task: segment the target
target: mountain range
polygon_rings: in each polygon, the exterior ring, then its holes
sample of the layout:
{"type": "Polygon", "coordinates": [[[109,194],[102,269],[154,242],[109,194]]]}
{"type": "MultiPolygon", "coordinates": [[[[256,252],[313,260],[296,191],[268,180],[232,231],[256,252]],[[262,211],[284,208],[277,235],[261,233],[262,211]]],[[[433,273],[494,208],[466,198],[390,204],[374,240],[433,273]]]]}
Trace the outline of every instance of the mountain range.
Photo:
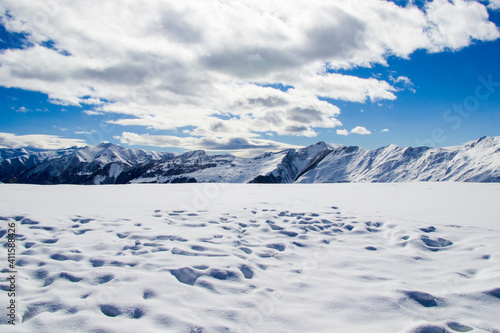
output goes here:
{"type": "Polygon", "coordinates": [[[441,148],[387,146],[372,150],[323,142],[301,149],[289,149],[278,152],[269,152],[253,158],[243,158],[228,154],[210,155],[200,149],[180,154],[131,149],[109,143],[79,148],[75,147],[56,150],[41,150],[24,148],[12,149],[0,149],[0,181],[6,183],[51,184],[84,184],[172,183],[216,182],[239,183],[328,183],[351,182],[399,182],[422,181],[489,182],[500,182],[500,137],[484,137],[461,146],[441,148]]]}

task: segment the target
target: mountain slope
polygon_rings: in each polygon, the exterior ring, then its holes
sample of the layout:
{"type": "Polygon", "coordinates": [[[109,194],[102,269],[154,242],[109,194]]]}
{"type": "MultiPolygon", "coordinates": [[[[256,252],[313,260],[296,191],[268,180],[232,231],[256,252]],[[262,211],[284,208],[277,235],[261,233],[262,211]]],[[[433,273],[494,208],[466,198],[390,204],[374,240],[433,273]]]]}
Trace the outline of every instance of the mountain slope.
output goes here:
{"type": "Polygon", "coordinates": [[[485,137],[461,147],[435,148],[422,147],[416,148],[407,147],[403,148],[392,145],[374,150],[367,150],[356,147],[340,147],[336,149],[325,158],[312,170],[300,177],[296,182],[303,183],[367,182],[435,181],[486,182],[500,182],[500,137],[485,137]]]}
{"type": "Polygon", "coordinates": [[[13,157],[0,160],[0,181],[5,182],[12,182],[42,184],[123,184],[143,173],[153,165],[151,163],[173,158],[173,154],[130,149],[107,143],[96,146],[89,146],[81,148],[72,148],[61,150],[34,152],[30,151],[22,152],[4,152],[4,155],[13,157]]]}
{"type": "Polygon", "coordinates": [[[276,153],[267,153],[254,158],[243,158],[230,155],[208,155],[203,151],[188,152],[166,161],[157,164],[140,177],[131,181],[133,183],[174,183],[197,182],[215,182],[238,183],[246,183],[263,174],[266,174],[273,171],[286,155],[288,151],[276,153]]]}
{"type": "Polygon", "coordinates": [[[303,174],[312,169],[328,155],[332,152],[332,147],[324,142],[320,142],[316,144],[299,150],[292,149],[288,151],[282,160],[273,171],[268,173],[265,175],[261,175],[252,180],[251,183],[293,183],[303,174]]]}
{"type": "Polygon", "coordinates": [[[309,183],[443,181],[474,182],[500,182],[500,137],[485,137],[462,146],[442,148],[388,146],[373,150],[368,150],[357,147],[336,145],[323,142],[301,149],[291,149],[273,153],[269,152],[253,158],[243,158],[230,155],[209,155],[200,150],[188,152],[180,155],[124,148],[110,143],[94,146],[45,151],[24,149],[0,149],[0,181],[39,184],[102,184],[157,183],[217,182],[236,183],[309,183]]]}
{"type": "MultiPolygon", "coordinates": [[[[18,182],[18,178],[25,172],[42,164],[52,159],[57,159],[73,153],[77,150],[76,146],[72,148],[56,150],[34,150],[21,148],[19,149],[0,149],[0,181],[5,182],[18,182]]],[[[28,181],[20,181],[23,182],[30,182],[28,181]]]]}

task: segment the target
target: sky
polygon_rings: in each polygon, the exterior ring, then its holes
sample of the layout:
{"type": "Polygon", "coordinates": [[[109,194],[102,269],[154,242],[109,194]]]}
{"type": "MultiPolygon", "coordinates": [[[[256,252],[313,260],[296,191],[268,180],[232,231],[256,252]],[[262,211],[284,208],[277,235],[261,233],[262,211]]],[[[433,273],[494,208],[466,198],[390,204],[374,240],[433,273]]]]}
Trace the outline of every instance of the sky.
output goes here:
{"type": "Polygon", "coordinates": [[[500,136],[500,0],[436,0],[432,1],[336,0],[195,0],[187,1],[87,0],[1,0],[0,8],[0,148],[26,147],[52,149],[112,142],[126,147],[177,152],[200,149],[215,153],[232,153],[243,156],[306,146],[322,141],[372,149],[387,145],[440,147],[457,145],[486,136],[500,136]]]}

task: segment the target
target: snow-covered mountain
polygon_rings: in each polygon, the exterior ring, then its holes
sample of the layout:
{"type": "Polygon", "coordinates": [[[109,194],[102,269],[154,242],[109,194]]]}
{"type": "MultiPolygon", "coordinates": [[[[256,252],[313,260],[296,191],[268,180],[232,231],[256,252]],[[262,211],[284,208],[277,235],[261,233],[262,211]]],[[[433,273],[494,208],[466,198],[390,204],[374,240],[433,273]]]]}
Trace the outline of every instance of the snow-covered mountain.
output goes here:
{"type": "Polygon", "coordinates": [[[367,150],[357,147],[338,147],[325,157],[316,167],[300,177],[296,182],[303,183],[369,182],[438,181],[479,182],[500,182],[500,137],[484,137],[460,147],[434,148],[423,147],[413,148],[409,147],[403,148],[391,145],[374,150],[367,150]]]}
{"type": "Polygon", "coordinates": [[[54,150],[40,150],[19,148],[17,149],[0,149],[0,181],[5,182],[17,182],[17,177],[30,170],[42,164],[46,161],[53,159],[60,159],[60,158],[75,152],[78,148],[74,147],[73,148],[54,150]]]}
{"type": "Polygon", "coordinates": [[[149,151],[124,148],[110,143],[80,148],[73,147],[68,149],[41,151],[37,151],[21,149],[0,149],[2,158],[0,162],[0,181],[5,182],[44,184],[123,184],[139,176],[156,163],[173,158],[176,154],[168,153],[160,153],[149,151]]]}
{"type": "Polygon", "coordinates": [[[350,182],[452,181],[467,182],[500,182],[500,137],[484,137],[463,146],[443,148],[418,147],[414,148],[391,145],[373,150],[368,150],[357,147],[328,144],[323,142],[301,149],[291,149],[273,153],[268,153],[252,158],[242,158],[227,154],[223,155],[209,155],[200,150],[188,152],[183,154],[163,153],[125,148],[109,143],[81,148],[72,148],[57,150],[0,149],[0,181],[41,184],[106,184],[151,183],[224,182],[233,183],[325,183],[350,182]]]}

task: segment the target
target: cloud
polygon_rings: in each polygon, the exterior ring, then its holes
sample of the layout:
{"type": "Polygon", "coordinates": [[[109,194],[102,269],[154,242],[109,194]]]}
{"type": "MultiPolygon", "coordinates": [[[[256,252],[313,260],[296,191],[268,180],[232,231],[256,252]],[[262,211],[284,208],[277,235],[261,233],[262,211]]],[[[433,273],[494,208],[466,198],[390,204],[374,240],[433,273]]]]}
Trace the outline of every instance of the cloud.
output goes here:
{"type": "Polygon", "coordinates": [[[81,111],[85,114],[90,115],[88,116],[99,115],[103,115],[103,113],[98,111],[92,110],[83,110],[85,111],[81,111]]]}
{"type": "Polygon", "coordinates": [[[238,155],[243,156],[254,155],[262,152],[277,151],[292,148],[302,148],[299,146],[291,145],[269,140],[259,139],[250,139],[243,137],[224,138],[210,137],[181,137],[166,135],[159,135],[139,134],[127,132],[123,132],[120,136],[114,138],[119,139],[122,144],[126,144],[134,146],[172,147],[178,147],[189,150],[197,150],[201,149],[213,152],[224,152],[241,151],[238,155]]]}
{"type": "Polygon", "coordinates": [[[338,100],[363,103],[367,100],[373,101],[386,100],[396,100],[395,92],[398,90],[387,82],[371,78],[361,78],[354,76],[331,73],[324,73],[320,75],[310,75],[310,73],[302,73],[289,77],[283,76],[274,80],[280,81],[293,86],[297,89],[302,89],[307,90],[318,96],[338,100]]]}
{"type": "MultiPolygon", "coordinates": [[[[372,133],[364,127],[360,126],[358,126],[349,131],[346,129],[340,129],[336,130],[336,134],[339,135],[346,136],[350,134],[368,135],[372,133]]],[[[382,130],[382,132],[387,132],[390,130],[382,130]]]]}
{"type": "MultiPolygon", "coordinates": [[[[114,124],[166,130],[190,128],[188,134],[193,138],[204,138],[256,140],[270,134],[315,137],[321,129],[340,127],[340,108],[324,100],[357,102],[395,100],[401,88],[412,89],[410,79],[402,76],[387,80],[341,74],[336,70],[387,64],[387,57],[407,58],[417,50],[437,52],[462,49],[477,40],[490,41],[500,37],[498,29],[489,19],[485,5],[474,1],[458,0],[437,0],[427,3],[420,9],[414,5],[399,6],[390,1],[368,0],[332,1],[312,0],[307,2],[290,0],[285,7],[279,0],[253,1],[195,0],[191,1],[151,0],[146,7],[140,2],[109,0],[68,1],[38,0],[34,6],[31,0],[3,0],[0,7],[0,18],[9,32],[22,33],[28,41],[24,48],[3,50],[0,54],[0,85],[45,93],[53,104],[92,106],[83,112],[88,115],[112,114],[114,124]],[[279,86],[290,87],[285,91],[273,88],[279,86]]],[[[489,1],[490,8],[499,2],[489,1]]]]}
{"type": "Polygon", "coordinates": [[[482,40],[490,40],[498,38],[498,28],[482,24],[475,25],[479,22],[486,22],[489,17],[487,10],[482,4],[474,1],[470,1],[458,0],[451,2],[447,0],[436,0],[426,5],[427,17],[430,23],[440,28],[429,30],[428,35],[433,45],[429,50],[434,52],[438,52],[446,49],[457,50],[467,46],[475,39],[482,40]],[[464,26],[470,26],[470,29],[464,29],[464,26]]]}
{"type": "Polygon", "coordinates": [[[389,129],[384,129],[382,130],[380,131],[382,132],[390,132],[389,129]]]}
{"type": "Polygon", "coordinates": [[[74,134],[79,135],[90,135],[94,133],[96,133],[96,131],[95,130],[85,131],[87,130],[82,130],[80,131],[75,131],[74,134]]]}
{"type": "Polygon", "coordinates": [[[170,130],[190,126],[196,127],[190,134],[196,136],[202,136],[213,135],[219,137],[243,136],[250,137],[255,137],[271,131],[280,135],[294,135],[312,137],[318,135],[313,128],[331,128],[342,124],[336,117],[340,112],[339,108],[329,103],[320,100],[311,94],[293,89],[285,92],[271,88],[248,84],[236,85],[224,92],[224,96],[220,96],[226,106],[221,110],[209,109],[210,99],[206,99],[204,103],[197,108],[189,105],[169,105],[167,101],[160,106],[154,105],[145,100],[140,103],[127,104],[119,103],[109,104],[98,109],[102,112],[121,113],[131,117],[112,122],[122,126],[137,125],[159,130],[170,130]]]}
{"type": "Polygon", "coordinates": [[[34,134],[32,135],[17,135],[9,133],[0,133],[0,148],[19,148],[26,147],[40,149],[55,149],[66,148],[74,146],[85,146],[86,144],[84,140],[63,138],[53,135],[34,134]]]}
{"type": "Polygon", "coordinates": [[[488,1],[481,1],[483,2],[487,2],[488,4],[488,8],[493,9],[491,10],[495,10],[500,9],[500,0],[490,0],[488,1]]]}
{"type": "Polygon", "coordinates": [[[396,78],[391,74],[389,77],[389,79],[393,84],[397,91],[401,91],[407,89],[414,93],[416,93],[413,82],[406,76],[397,76],[396,78]]]}
{"type": "Polygon", "coordinates": [[[349,135],[349,131],[346,129],[338,129],[337,131],[336,129],[336,134],[339,135],[345,136],[349,135]]]}
{"type": "Polygon", "coordinates": [[[404,76],[399,76],[396,78],[394,78],[391,74],[390,79],[391,81],[395,83],[402,83],[406,85],[412,85],[412,83],[410,79],[408,77],[404,76]]]}
{"type": "MultiPolygon", "coordinates": [[[[25,113],[32,112],[33,110],[27,108],[23,106],[16,110],[16,112],[21,113],[25,113]]],[[[37,107],[34,111],[39,112],[48,112],[50,111],[46,108],[42,109],[38,108],[37,107]]]]}
{"type": "Polygon", "coordinates": [[[16,112],[21,113],[25,113],[30,112],[30,110],[23,106],[19,108],[16,110],[16,112]]]}
{"type": "Polygon", "coordinates": [[[364,127],[360,126],[357,126],[351,130],[351,133],[355,134],[364,135],[368,135],[372,133],[364,127]]]}
{"type": "Polygon", "coordinates": [[[58,126],[53,125],[52,127],[61,131],[69,131],[67,130],[69,129],[65,128],[58,126]]]}

